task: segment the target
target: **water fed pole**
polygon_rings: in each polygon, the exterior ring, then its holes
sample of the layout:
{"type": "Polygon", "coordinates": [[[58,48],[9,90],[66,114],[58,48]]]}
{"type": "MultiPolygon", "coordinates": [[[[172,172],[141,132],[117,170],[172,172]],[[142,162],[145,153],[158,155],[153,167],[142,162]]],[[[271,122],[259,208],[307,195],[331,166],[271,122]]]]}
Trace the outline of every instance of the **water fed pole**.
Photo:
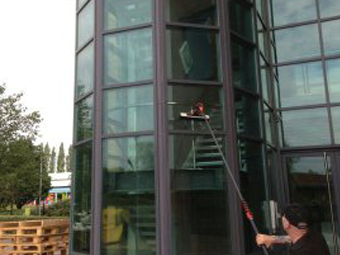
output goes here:
{"type": "MultiPolygon", "coordinates": [[[[242,208],[253,229],[256,234],[260,234],[254,220],[253,214],[249,208],[247,201],[244,198],[229,166],[219,145],[215,135],[209,123],[210,116],[209,118],[209,116],[205,114],[204,104],[201,102],[199,102],[194,105],[192,110],[186,113],[183,113],[185,112],[180,113],[180,117],[187,119],[194,120],[204,120],[215,143],[226,168],[230,178],[241,202],[242,208]]],[[[268,251],[264,245],[261,245],[261,249],[262,248],[265,255],[269,255],[268,251]]]]}

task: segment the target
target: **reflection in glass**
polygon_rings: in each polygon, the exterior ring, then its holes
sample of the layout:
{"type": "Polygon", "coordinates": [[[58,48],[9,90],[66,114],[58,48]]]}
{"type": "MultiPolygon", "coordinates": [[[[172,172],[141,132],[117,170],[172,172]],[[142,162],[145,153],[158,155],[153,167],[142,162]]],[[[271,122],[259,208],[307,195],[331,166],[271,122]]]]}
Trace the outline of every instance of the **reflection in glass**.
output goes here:
{"type": "Polygon", "coordinates": [[[142,29],[133,31],[123,32],[104,36],[104,84],[107,85],[119,83],[133,82],[152,79],[153,74],[152,34],[151,29],[142,29]]]}
{"type": "Polygon", "coordinates": [[[104,92],[103,121],[103,128],[104,134],[114,134],[122,132],[135,132],[148,130],[152,130],[154,125],[153,110],[153,86],[140,86],[136,87],[120,88],[108,90],[104,92]]]}
{"type": "Polygon", "coordinates": [[[270,144],[272,144],[272,127],[273,117],[273,113],[264,103],[264,109],[265,107],[264,113],[265,127],[266,141],[270,144]]]}
{"type": "Polygon", "coordinates": [[[92,90],[94,86],[94,48],[93,43],[91,43],[77,55],[76,79],[76,98],[80,97],[81,96],[92,90]]]}
{"type": "Polygon", "coordinates": [[[278,62],[300,59],[301,58],[320,56],[320,48],[318,30],[317,25],[309,25],[279,30],[275,31],[276,44],[277,50],[277,54],[278,62]]]}
{"type": "Polygon", "coordinates": [[[79,9],[83,6],[86,1],[87,3],[87,0],[78,0],[77,3],[78,9],[79,9]]]}
{"type": "Polygon", "coordinates": [[[232,77],[234,86],[244,88],[254,92],[257,92],[256,74],[254,50],[253,48],[247,48],[243,46],[239,45],[232,41],[232,67],[233,75],[232,77]]]}
{"type": "Polygon", "coordinates": [[[268,82],[270,81],[269,76],[269,71],[267,66],[261,68],[261,75],[262,93],[263,98],[267,103],[271,102],[269,100],[269,94],[268,87],[270,83],[268,82]]]}
{"type": "Polygon", "coordinates": [[[327,78],[328,86],[330,101],[333,102],[340,102],[340,59],[335,59],[337,60],[332,60],[326,61],[327,78]]]}
{"type": "Polygon", "coordinates": [[[340,12],[340,1],[338,0],[319,0],[320,9],[321,17],[324,18],[322,17],[338,16],[340,12]]]}
{"type": "Polygon", "coordinates": [[[325,54],[339,54],[340,52],[340,36],[337,32],[340,26],[340,20],[334,20],[336,21],[324,22],[322,24],[322,29],[324,49],[325,54]]]}
{"type": "Polygon", "coordinates": [[[241,134],[257,138],[261,138],[261,118],[260,112],[259,101],[257,97],[248,96],[247,94],[239,92],[235,90],[235,107],[236,111],[235,113],[237,130],[238,134],[241,134]]]}
{"type": "Polygon", "coordinates": [[[333,127],[334,137],[335,143],[340,144],[340,107],[332,107],[331,109],[332,117],[333,127]]]}
{"type": "Polygon", "coordinates": [[[231,30],[239,34],[252,41],[253,41],[253,28],[252,15],[251,8],[245,5],[240,3],[237,1],[230,1],[229,7],[230,21],[231,30]]]}
{"type": "MultiPolygon", "coordinates": [[[[226,180],[225,172],[222,159],[210,135],[200,136],[173,135],[169,137],[169,162],[171,174],[171,226],[173,239],[172,254],[195,254],[199,255],[210,254],[221,255],[230,253],[230,239],[228,219],[226,180]]],[[[217,137],[221,147],[225,146],[222,137],[217,137]]]]}
{"type": "MultiPolygon", "coordinates": [[[[269,224],[267,223],[269,219],[265,218],[265,215],[268,215],[264,208],[265,208],[264,204],[268,198],[267,194],[268,190],[266,183],[265,160],[264,147],[261,143],[257,143],[241,139],[243,140],[238,140],[238,148],[240,172],[241,191],[253,212],[256,212],[256,221],[260,232],[269,232],[266,228],[269,224]]],[[[254,242],[254,238],[253,231],[248,220],[244,219],[245,229],[245,234],[246,250],[247,254],[251,253],[259,249],[254,242]]]]}
{"type": "MultiPolygon", "coordinates": [[[[330,251],[334,251],[334,240],[332,237],[332,222],[330,210],[330,200],[332,203],[332,207],[334,215],[337,215],[336,209],[337,207],[334,200],[333,187],[333,181],[331,162],[330,157],[327,157],[328,163],[328,169],[325,170],[324,158],[321,156],[307,157],[292,157],[286,158],[286,166],[288,174],[290,197],[290,201],[293,203],[300,203],[305,205],[309,211],[314,213],[310,214],[314,229],[321,232],[324,236],[327,242],[330,251]],[[327,191],[329,187],[332,195],[327,191]],[[326,170],[328,173],[328,179],[326,175],[326,170]]],[[[338,222],[335,216],[335,225],[337,226],[338,222]]]]}
{"type": "Polygon", "coordinates": [[[103,186],[102,217],[101,250],[103,255],[128,254],[155,254],[156,250],[156,220],[154,189],[154,141],[152,136],[141,136],[139,137],[120,138],[104,140],[103,145],[103,186]]]}
{"type": "Polygon", "coordinates": [[[91,38],[94,36],[94,1],[92,0],[86,6],[79,14],[78,17],[78,24],[77,22],[78,27],[77,32],[77,47],[78,49],[91,38]]]}
{"type": "Polygon", "coordinates": [[[104,0],[104,29],[106,30],[118,28],[122,27],[138,25],[141,24],[151,22],[152,14],[151,15],[152,8],[150,0],[132,0],[128,1],[122,0],[104,0]]]}
{"type": "Polygon", "coordinates": [[[281,102],[282,107],[298,106],[322,103],[326,103],[324,82],[323,75],[322,66],[321,62],[315,62],[313,63],[306,63],[297,65],[285,66],[278,68],[279,74],[280,90],[281,102]]]}
{"type": "Polygon", "coordinates": [[[277,26],[285,25],[287,24],[301,22],[311,20],[315,20],[317,17],[316,8],[316,4],[315,0],[273,0],[272,3],[273,7],[274,25],[277,26]]]}
{"type": "Polygon", "coordinates": [[[73,246],[72,249],[76,252],[85,253],[89,254],[90,250],[91,217],[91,183],[92,175],[91,171],[92,167],[92,148],[91,143],[87,143],[82,145],[75,148],[75,158],[74,179],[76,180],[74,184],[73,197],[73,224],[72,228],[73,232],[72,242],[73,246]]]}
{"type": "Polygon", "coordinates": [[[175,85],[177,86],[168,86],[168,107],[169,125],[169,129],[177,129],[197,131],[202,130],[207,130],[207,127],[204,121],[192,121],[185,119],[180,118],[180,112],[189,112],[194,104],[200,101],[204,103],[205,109],[206,114],[209,115],[210,119],[209,123],[213,129],[219,130],[223,130],[223,124],[222,101],[221,88],[213,86],[181,86],[175,85]]]}
{"type": "Polygon", "coordinates": [[[287,111],[282,112],[284,135],[285,140],[284,142],[286,147],[302,146],[330,144],[330,135],[328,117],[326,108],[319,108],[315,109],[297,110],[291,111],[287,111]]]}
{"type": "Polygon", "coordinates": [[[76,142],[92,137],[93,129],[93,96],[90,96],[76,104],[75,111],[75,136],[76,142]]]}
{"type": "Polygon", "coordinates": [[[167,43],[168,77],[175,79],[183,79],[198,80],[215,81],[219,80],[220,62],[218,57],[219,53],[218,36],[215,31],[205,30],[207,29],[185,28],[176,28],[167,31],[167,43]]]}
{"type": "Polygon", "coordinates": [[[180,0],[167,0],[168,5],[166,9],[167,11],[166,15],[168,20],[178,22],[199,24],[206,25],[217,25],[216,1],[208,0],[188,0],[184,1],[180,0]]]}

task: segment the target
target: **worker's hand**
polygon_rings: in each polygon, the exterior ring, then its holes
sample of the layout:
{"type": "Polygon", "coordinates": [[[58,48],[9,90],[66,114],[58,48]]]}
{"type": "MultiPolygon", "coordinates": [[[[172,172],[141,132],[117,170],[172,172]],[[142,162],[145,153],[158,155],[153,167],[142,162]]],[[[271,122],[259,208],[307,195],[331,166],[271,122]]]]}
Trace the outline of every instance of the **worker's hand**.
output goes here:
{"type": "Polygon", "coordinates": [[[261,234],[257,234],[256,237],[256,242],[258,246],[264,245],[268,248],[272,246],[273,245],[275,241],[275,237],[270,235],[261,234]]]}

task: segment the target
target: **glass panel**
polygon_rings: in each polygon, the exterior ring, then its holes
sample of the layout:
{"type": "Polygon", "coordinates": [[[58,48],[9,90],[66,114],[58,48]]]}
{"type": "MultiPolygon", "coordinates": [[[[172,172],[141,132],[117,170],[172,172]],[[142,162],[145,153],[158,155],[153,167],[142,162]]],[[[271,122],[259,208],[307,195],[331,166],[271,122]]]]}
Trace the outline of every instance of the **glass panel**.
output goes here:
{"type": "MultiPolygon", "coordinates": [[[[340,52],[340,36],[337,32],[340,26],[340,20],[336,20],[334,21],[326,22],[322,23],[322,32],[323,36],[324,50],[325,54],[339,54],[340,52]]],[[[339,11],[339,16],[340,14],[340,9],[339,11]]]]}
{"type": "Polygon", "coordinates": [[[256,97],[252,97],[237,91],[235,91],[235,107],[236,111],[235,113],[237,130],[238,134],[242,134],[250,136],[257,138],[261,138],[261,118],[260,112],[259,101],[256,97]]]}
{"type": "Polygon", "coordinates": [[[85,94],[93,89],[94,85],[94,48],[93,43],[91,43],[77,55],[76,86],[76,98],[77,98],[85,94]]]}
{"type": "Polygon", "coordinates": [[[105,255],[124,254],[155,254],[156,250],[156,221],[154,186],[154,139],[150,136],[136,137],[103,140],[103,190],[102,213],[101,254],[105,255]]]}
{"type": "Polygon", "coordinates": [[[274,87],[273,85],[274,89],[275,103],[275,105],[278,109],[279,108],[282,106],[280,95],[279,89],[279,85],[275,77],[274,79],[274,87]]]}
{"type": "Polygon", "coordinates": [[[298,106],[315,104],[322,103],[326,103],[324,82],[323,75],[322,66],[321,62],[316,62],[312,63],[308,63],[288,66],[278,67],[279,74],[280,92],[281,99],[281,103],[282,107],[298,106]]]}
{"type": "Polygon", "coordinates": [[[75,136],[76,142],[92,137],[93,129],[93,97],[91,96],[87,98],[78,103],[75,107],[75,136]]]}
{"type": "Polygon", "coordinates": [[[184,28],[176,28],[167,31],[167,57],[168,77],[175,79],[205,80],[210,81],[218,81],[219,79],[220,64],[219,55],[218,36],[215,31],[205,30],[206,29],[184,28]]]}
{"type": "Polygon", "coordinates": [[[274,25],[277,26],[285,25],[287,24],[301,22],[310,20],[314,20],[317,18],[316,7],[316,0],[272,0],[273,7],[274,25]]]}
{"type": "Polygon", "coordinates": [[[277,54],[278,62],[300,59],[300,58],[320,56],[320,50],[319,37],[318,32],[317,25],[306,25],[292,28],[284,29],[275,31],[276,44],[277,48],[277,54]]]}
{"type": "Polygon", "coordinates": [[[330,144],[330,135],[328,117],[326,108],[320,108],[316,109],[299,110],[283,112],[282,113],[285,143],[285,147],[304,146],[315,145],[319,145],[330,144]]]}
{"type": "Polygon", "coordinates": [[[339,15],[340,11],[340,1],[338,0],[319,0],[320,9],[321,17],[324,17],[335,16],[339,15]]]}
{"type": "Polygon", "coordinates": [[[332,116],[333,127],[334,137],[335,143],[340,144],[340,107],[333,107],[331,108],[332,116]]]}
{"type": "Polygon", "coordinates": [[[265,68],[261,68],[261,77],[262,91],[262,95],[264,100],[268,103],[269,103],[269,94],[268,90],[269,80],[269,76],[268,72],[269,72],[267,67],[263,67],[265,68]]]}
{"type": "Polygon", "coordinates": [[[265,105],[264,104],[265,112],[264,110],[265,127],[266,141],[270,144],[272,144],[272,126],[273,114],[271,110],[265,105]]]}
{"type": "Polygon", "coordinates": [[[328,85],[330,100],[332,102],[340,102],[340,59],[336,59],[338,60],[332,60],[326,61],[327,77],[328,85]]]}
{"type": "Polygon", "coordinates": [[[114,134],[124,132],[135,132],[148,130],[152,130],[154,125],[153,108],[153,86],[141,86],[139,87],[134,87],[114,89],[104,92],[103,121],[103,130],[104,134],[114,134]]]}
{"type": "Polygon", "coordinates": [[[254,92],[257,92],[256,74],[255,69],[256,71],[255,57],[254,52],[254,48],[246,48],[233,42],[232,43],[232,67],[233,75],[232,77],[234,86],[244,88],[254,92]]]}
{"type": "Polygon", "coordinates": [[[253,41],[253,28],[252,15],[251,8],[246,6],[242,4],[237,1],[230,1],[229,9],[230,18],[230,22],[231,30],[253,41]]]}
{"type": "Polygon", "coordinates": [[[178,22],[190,23],[206,25],[217,25],[216,0],[188,0],[184,1],[178,0],[167,0],[167,20],[178,22]]]}
{"type": "Polygon", "coordinates": [[[192,121],[185,119],[180,118],[180,112],[189,112],[192,108],[195,103],[199,102],[203,102],[205,108],[205,112],[210,118],[209,122],[212,128],[216,130],[223,130],[223,120],[222,103],[223,101],[220,87],[206,86],[181,86],[175,85],[177,86],[168,86],[168,107],[169,125],[169,129],[177,129],[197,131],[204,130],[208,130],[204,121],[192,121]]]}
{"type": "MultiPolygon", "coordinates": [[[[195,254],[199,255],[210,254],[220,255],[225,254],[229,254],[231,249],[228,217],[226,179],[223,163],[217,148],[210,135],[204,136],[171,135],[169,138],[169,150],[170,156],[169,160],[171,175],[171,224],[173,241],[172,244],[172,254],[195,254]]],[[[221,147],[224,147],[224,142],[222,138],[218,137],[218,141],[221,147]]]]}
{"type": "Polygon", "coordinates": [[[132,31],[108,35],[105,36],[104,41],[104,85],[139,81],[152,79],[153,75],[152,35],[151,29],[141,29],[132,31]]]}
{"type": "Polygon", "coordinates": [[[104,0],[104,30],[114,29],[122,27],[138,25],[141,24],[151,22],[152,17],[151,10],[152,12],[151,0],[131,0],[127,1],[123,0],[104,0]]]}
{"type": "MultiPolygon", "coordinates": [[[[265,217],[268,213],[265,209],[265,203],[268,197],[267,193],[268,189],[266,183],[264,148],[262,144],[248,141],[249,140],[238,140],[238,150],[240,170],[241,187],[241,191],[249,205],[251,211],[255,213],[256,222],[260,232],[269,233],[268,221],[265,217]]],[[[246,246],[246,253],[248,254],[256,250],[260,250],[254,241],[254,236],[252,228],[248,220],[244,217],[245,238],[246,246]]],[[[258,254],[254,252],[253,254],[258,254]]]]}
{"type": "Polygon", "coordinates": [[[73,247],[73,251],[83,253],[88,253],[89,255],[90,249],[91,217],[91,183],[92,175],[91,171],[92,167],[92,146],[90,142],[86,144],[82,145],[75,148],[75,164],[74,177],[73,204],[73,227],[72,225],[73,233],[72,241],[73,247]]]}
{"type": "Polygon", "coordinates": [[[323,234],[329,247],[330,251],[334,251],[334,247],[332,229],[332,223],[330,209],[330,201],[332,204],[334,219],[337,227],[338,223],[335,200],[334,202],[333,186],[331,162],[330,157],[327,157],[328,163],[328,169],[326,170],[323,157],[321,156],[316,156],[314,157],[290,157],[286,159],[286,165],[288,174],[291,202],[294,203],[299,203],[304,204],[311,213],[311,220],[313,223],[313,228],[323,234]],[[331,191],[331,195],[329,196],[328,187],[331,191]]]}
{"type": "Polygon", "coordinates": [[[78,9],[79,9],[88,1],[86,0],[78,0],[77,3],[78,9]]]}
{"type": "Polygon", "coordinates": [[[86,5],[86,6],[78,15],[78,24],[77,44],[77,48],[79,48],[91,38],[94,36],[94,5],[93,0],[86,5]]]}

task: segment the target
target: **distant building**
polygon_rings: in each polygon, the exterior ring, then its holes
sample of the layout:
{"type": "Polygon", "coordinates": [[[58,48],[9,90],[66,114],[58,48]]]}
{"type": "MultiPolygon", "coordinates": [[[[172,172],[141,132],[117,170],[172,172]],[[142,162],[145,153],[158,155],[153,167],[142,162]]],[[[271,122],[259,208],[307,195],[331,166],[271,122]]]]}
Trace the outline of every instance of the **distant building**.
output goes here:
{"type": "Polygon", "coordinates": [[[69,197],[71,190],[70,191],[71,185],[72,172],[63,172],[61,173],[50,173],[49,175],[51,178],[51,188],[49,191],[49,195],[50,199],[52,196],[53,200],[53,203],[66,198],[69,197]]]}

